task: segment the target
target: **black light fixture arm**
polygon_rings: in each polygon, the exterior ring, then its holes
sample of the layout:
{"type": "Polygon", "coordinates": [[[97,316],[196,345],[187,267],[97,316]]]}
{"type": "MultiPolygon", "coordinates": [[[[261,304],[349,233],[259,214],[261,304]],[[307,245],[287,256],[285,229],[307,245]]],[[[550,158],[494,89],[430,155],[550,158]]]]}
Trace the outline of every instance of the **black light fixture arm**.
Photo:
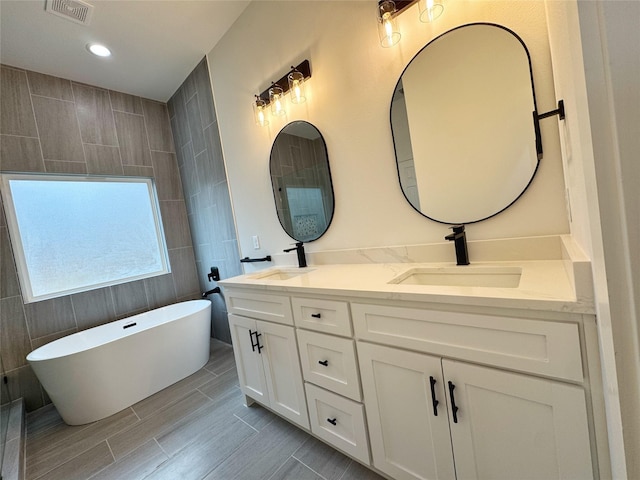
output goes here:
{"type": "MultiPolygon", "coordinates": [[[[276,85],[283,89],[283,94],[286,94],[289,90],[289,86],[288,75],[293,72],[297,71],[303,74],[305,81],[311,77],[311,72],[309,60],[305,60],[296,67],[292,66],[290,70],[281,78],[277,81],[272,83],[272,85],[276,85]]],[[[266,106],[270,103],[269,92],[269,87],[261,93],[258,97],[266,102],[266,106]]]]}
{"type": "Polygon", "coordinates": [[[565,115],[564,100],[559,100],[557,109],[545,113],[539,114],[534,109],[533,114],[534,127],[536,142],[536,148],[538,160],[542,159],[543,154],[541,134],[540,125],[540,120],[546,118],[553,116],[558,115],[560,120],[565,120],[565,115]]]}

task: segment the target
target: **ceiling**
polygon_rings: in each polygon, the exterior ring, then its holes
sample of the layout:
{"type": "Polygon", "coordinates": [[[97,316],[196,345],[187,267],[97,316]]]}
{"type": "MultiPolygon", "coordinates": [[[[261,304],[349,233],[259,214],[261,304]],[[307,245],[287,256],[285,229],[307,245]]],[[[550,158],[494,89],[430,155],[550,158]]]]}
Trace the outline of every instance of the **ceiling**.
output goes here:
{"type": "Polygon", "coordinates": [[[89,26],[78,24],[45,11],[45,0],[0,0],[0,63],[48,74],[164,102],[168,100],[198,63],[215,45],[248,5],[251,0],[83,0],[94,6],[89,26]],[[89,42],[104,43],[114,53],[108,58],[95,57],[85,49],[89,42]]]}

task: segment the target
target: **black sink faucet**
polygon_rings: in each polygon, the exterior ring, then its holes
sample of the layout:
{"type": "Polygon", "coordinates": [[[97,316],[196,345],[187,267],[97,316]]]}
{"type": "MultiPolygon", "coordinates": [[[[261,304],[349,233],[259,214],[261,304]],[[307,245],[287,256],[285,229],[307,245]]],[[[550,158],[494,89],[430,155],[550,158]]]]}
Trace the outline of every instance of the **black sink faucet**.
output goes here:
{"type": "Polygon", "coordinates": [[[457,265],[469,265],[469,259],[467,247],[465,228],[464,225],[457,225],[452,227],[453,233],[445,236],[445,240],[452,241],[454,242],[456,255],[457,265]]]}
{"type": "Polygon", "coordinates": [[[285,249],[284,252],[289,252],[295,250],[296,250],[298,262],[298,266],[301,268],[307,266],[304,247],[303,242],[297,242],[296,244],[295,242],[295,247],[289,249],[285,249]]]}

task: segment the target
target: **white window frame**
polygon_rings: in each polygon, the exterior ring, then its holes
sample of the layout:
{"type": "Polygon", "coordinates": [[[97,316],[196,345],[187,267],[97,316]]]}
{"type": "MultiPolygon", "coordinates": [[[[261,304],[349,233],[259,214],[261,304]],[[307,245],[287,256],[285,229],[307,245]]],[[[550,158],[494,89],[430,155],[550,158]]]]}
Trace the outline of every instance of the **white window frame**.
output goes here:
{"type": "Polygon", "coordinates": [[[63,175],[57,174],[0,172],[0,190],[4,204],[5,214],[15,260],[24,303],[30,303],[69,295],[115,285],[122,284],[166,274],[171,272],[166,241],[160,213],[159,204],[154,179],[147,177],[128,177],[89,175],[63,175]],[[161,263],[161,270],[134,275],[100,283],[88,284],[74,288],[52,292],[42,295],[34,295],[28,269],[21,235],[10,185],[10,180],[61,181],[137,183],[146,184],[153,216],[158,244],[161,263]]]}

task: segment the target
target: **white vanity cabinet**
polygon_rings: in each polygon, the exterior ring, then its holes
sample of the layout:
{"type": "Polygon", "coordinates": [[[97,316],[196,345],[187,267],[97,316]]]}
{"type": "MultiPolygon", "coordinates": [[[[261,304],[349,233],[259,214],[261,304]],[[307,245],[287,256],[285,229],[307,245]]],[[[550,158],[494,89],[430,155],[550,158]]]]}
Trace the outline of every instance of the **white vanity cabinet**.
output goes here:
{"type": "Polygon", "coordinates": [[[228,293],[227,301],[230,312],[228,316],[241,390],[246,396],[261,403],[291,421],[305,428],[309,429],[309,422],[294,327],[277,322],[292,322],[290,303],[288,297],[255,295],[232,291],[228,293]],[[245,315],[237,315],[234,311],[241,311],[245,315]],[[258,318],[267,318],[272,321],[266,321],[258,318]]]}
{"type": "Polygon", "coordinates": [[[559,263],[548,266],[535,264],[523,266],[522,290],[487,289],[488,295],[480,297],[470,287],[447,289],[385,283],[397,271],[385,265],[318,266],[299,276],[245,276],[223,282],[240,384],[249,402],[254,399],[370,468],[395,480],[475,479],[488,480],[533,480],[610,478],[609,462],[595,319],[590,307],[572,299],[568,293],[558,300],[544,288],[534,299],[531,288],[539,286],[524,273],[561,288],[548,279],[563,276],[559,263]]]}
{"type": "Polygon", "coordinates": [[[364,407],[362,403],[360,382],[348,302],[335,300],[300,297],[292,297],[294,322],[296,326],[300,357],[305,383],[312,432],[323,440],[366,464],[370,464],[369,445],[366,430],[364,407]]]}
{"type": "Polygon", "coordinates": [[[448,353],[464,357],[465,346],[478,358],[499,366],[518,364],[518,356],[531,371],[554,371],[570,375],[562,364],[566,362],[580,365],[580,357],[577,325],[464,314],[458,314],[394,307],[353,304],[355,333],[360,339],[391,343],[402,344],[406,328],[412,332],[411,340],[422,339],[441,355],[433,355],[358,341],[357,348],[374,466],[396,479],[593,479],[586,398],[584,387],[529,374],[513,372],[442,357],[448,353]],[[515,335],[520,337],[519,352],[507,345],[501,350],[499,337],[515,335]],[[565,354],[550,347],[562,337],[567,341],[565,354]],[[386,333],[381,322],[383,318],[393,330],[386,333]],[[485,338],[483,330],[493,333],[485,338]],[[446,323],[440,324],[440,317],[445,317],[446,323]]]}

